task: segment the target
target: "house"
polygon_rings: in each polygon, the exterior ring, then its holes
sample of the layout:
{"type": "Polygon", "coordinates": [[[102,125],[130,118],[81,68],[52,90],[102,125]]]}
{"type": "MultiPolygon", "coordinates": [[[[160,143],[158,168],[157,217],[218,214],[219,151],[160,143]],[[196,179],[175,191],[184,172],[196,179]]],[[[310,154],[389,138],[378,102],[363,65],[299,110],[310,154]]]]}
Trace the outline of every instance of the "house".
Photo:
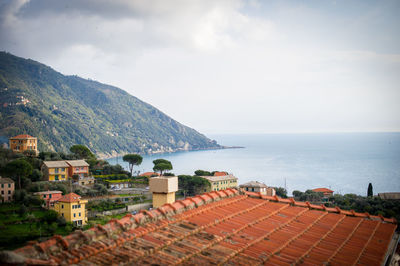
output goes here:
{"type": "Polygon", "coordinates": [[[67,236],[55,236],[43,242],[30,242],[24,247],[11,251],[7,251],[7,256],[0,257],[0,264],[10,264],[15,257],[21,265],[176,265],[287,265],[389,265],[390,259],[397,248],[396,220],[377,216],[302,202],[276,197],[271,197],[252,192],[243,192],[233,189],[219,191],[215,191],[165,204],[156,209],[142,211],[134,215],[129,214],[118,220],[114,219],[104,225],[98,225],[85,231],[76,231],[67,236]]]}
{"type": "Polygon", "coordinates": [[[206,179],[210,182],[211,186],[211,191],[215,191],[224,190],[228,188],[235,188],[238,186],[237,181],[238,180],[235,176],[225,173],[224,174],[226,175],[210,176],[201,176],[201,177],[206,179]]]}
{"type": "Polygon", "coordinates": [[[146,172],[139,175],[141,177],[149,177],[160,176],[160,174],[155,172],[146,172]]]}
{"type": "Polygon", "coordinates": [[[253,181],[246,183],[239,186],[241,188],[245,190],[246,191],[255,192],[259,192],[263,195],[271,196],[275,196],[276,194],[276,192],[274,188],[266,186],[264,183],[261,183],[257,181],[253,181]]]}
{"type": "Polygon", "coordinates": [[[384,193],[378,193],[378,195],[381,199],[386,200],[399,200],[400,198],[400,192],[388,192],[384,193]]]}
{"type": "Polygon", "coordinates": [[[14,137],[9,138],[9,148],[15,152],[19,152],[21,153],[28,150],[34,151],[37,155],[38,151],[37,146],[37,138],[26,134],[22,135],[18,135],[14,137]]]}
{"type": "Polygon", "coordinates": [[[70,177],[73,177],[75,175],[79,177],[79,179],[86,177],[89,175],[89,164],[84,160],[66,160],[65,162],[69,165],[68,169],[68,173],[70,177]]]}
{"type": "Polygon", "coordinates": [[[44,176],[47,181],[64,181],[68,180],[69,176],[68,171],[69,173],[69,165],[64,161],[44,161],[42,166],[41,168],[44,176]]]}
{"type": "Polygon", "coordinates": [[[312,191],[317,192],[322,192],[324,196],[324,198],[328,198],[332,196],[333,196],[333,192],[335,192],[327,188],[315,188],[317,189],[312,189],[312,191]]]}
{"type": "Polygon", "coordinates": [[[93,186],[95,183],[95,178],[92,176],[88,176],[86,177],[80,178],[74,182],[77,182],[73,184],[77,184],[83,186],[93,186]]]}
{"type": "Polygon", "coordinates": [[[86,207],[87,200],[82,200],[80,196],[74,193],[69,193],[60,198],[57,202],[54,203],[54,210],[59,213],[62,217],[64,217],[67,222],[72,222],[74,226],[82,226],[86,224],[87,220],[86,210],[85,205],[86,207]]]}
{"type": "Polygon", "coordinates": [[[44,204],[45,206],[44,207],[48,209],[54,207],[54,203],[60,199],[61,197],[62,199],[62,191],[44,191],[40,192],[37,192],[33,194],[36,195],[40,198],[44,200],[45,204],[44,204]]]}
{"type": "Polygon", "coordinates": [[[109,186],[109,188],[114,189],[119,189],[132,187],[132,183],[128,180],[105,180],[105,182],[107,182],[109,186]]]}
{"type": "Polygon", "coordinates": [[[12,179],[8,178],[2,178],[0,175],[0,200],[3,204],[5,202],[9,202],[13,201],[13,197],[15,189],[15,183],[12,179]]]}

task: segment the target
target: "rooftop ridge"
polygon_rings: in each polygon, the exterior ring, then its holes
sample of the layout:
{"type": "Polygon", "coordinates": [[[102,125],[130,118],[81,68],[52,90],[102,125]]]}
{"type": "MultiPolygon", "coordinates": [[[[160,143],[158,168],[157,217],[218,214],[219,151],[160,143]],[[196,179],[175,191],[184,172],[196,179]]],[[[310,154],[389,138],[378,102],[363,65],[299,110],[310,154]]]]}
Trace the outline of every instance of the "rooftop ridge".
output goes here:
{"type": "MultiPolygon", "coordinates": [[[[230,188],[223,192],[219,193],[215,191],[204,194],[165,204],[156,209],[150,211],[144,210],[135,215],[128,214],[116,222],[116,219],[113,219],[103,226],[97,225],[83,232],[79,230],[67,236],[63,237],[55,235],[50,239],[40,243],[36,241],[32,241],[26,246],[15,250],[15,252],[25,255],[32,253],[37,254],[40,252],[44,253],[48,256],[49,260],[42,260],[42,263],[34,262],[37,264],[49,264],[49,262],[56,264],[54,253],[63,253],[65,249],[72,247],[80,247],[95,242],[101,243],[102,240],[136,228],[142,227],[141,234],[135,234],[134,238],[154,230],[156,228],[145,228],[150,222],[159,220],[163,218],[167,218],[167,222],[162,224],[162,227],[171,223],[175,223],[188,217],[216,206],[209,206],[208,203],[217,202],[224,198],[230,198],[237,195],[242,196],[232,201],[234,202],[245,199],[247,196],[238,194],[240,193],[235,189],[230,188]],[[180,214],[186,210],[185,216],[180,214]],[[65,240],[62,243],[60,238],[65,240]],[[173,215],[174,220],[170,220],[173,215]],[[195,211],[190,213],[190,210],[195,211]]],[[[221,202],[221,205],[231,204],[232,202],[221,202]]],[[[72,264],[77,262],[75,259],[70,261],[72,264]]]]}
{"type": "Polygon", "coordinates": [[[143,210],[135,215],[129,214],[120,219],[113,219],[104,225],[97,225],[84,232],[78,230],[65,237],[55,236],[41,243],[33,241],[26,246],[11,252],[9,256],[18,256],[22,264],[31,265],[101,264],[106,265],[112,263],[157,264],[205,264],[210,263],[225,264],[246,262],[256,264],[284,262],[291,261],[295,263],[306,261],[312,263],[320,258],[320,249],[326,249],[326,245],[337,245],[337,249],[325,251],[323,261],[330,259],[333,264],[347,257],[346,253],[355,246],[357,253],[350,259],[355,262],[376,261],[380,263],[383,259],[384,245],[388,245],[396,226],[383,217],[343,210],[277,197],[270,197],[256,193],[239,191],[235,189],[228,189],[223,191],[214,191],[176,201],[170,204],[165,204],[153,210],[143,210]],[[359,239],[366,239],[361,244],[359,239]],[[372,252],[374,256],[366,255],[372,252]]]}
{"type": "Polygon", "coordinates": [[[343,210],[336,206],[332,208],[331,207],[327,207],[323,204],[319,205],[313,204],[307,201],[306,202],[296,201],[293,198],[287,199],[276,196],[269,196],[263,195],[259,192],[254,192],[240,191],[250,197],[264,199],[269,200],[275,202],[290,204],[294,206],[306,207],[310,209],[319,210],[335,213],[343,214],[347,216],[351,216],[355,217],[366,218],[373,220],[380,220],[383,222],[397,224],[398,222],[394,217],[390,218],[384,218],[381,214],[377,215],[372,215],[367,212],[363,213],[356,212],[353,210],[343,210]]]}

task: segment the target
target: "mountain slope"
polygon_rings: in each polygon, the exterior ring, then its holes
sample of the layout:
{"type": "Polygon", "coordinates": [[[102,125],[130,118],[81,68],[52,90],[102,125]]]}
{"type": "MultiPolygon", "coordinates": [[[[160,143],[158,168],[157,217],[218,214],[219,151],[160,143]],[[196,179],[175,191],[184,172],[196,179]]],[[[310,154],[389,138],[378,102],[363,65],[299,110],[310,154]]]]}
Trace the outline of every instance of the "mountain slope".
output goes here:
{"type": "Polygon", "coordinates": [[[109,155],[130,152],[150,153],[171,151],[221,148],[220,145],[194,130],[181,124],[150,105],[118,88],[90,80],[86,80],[76,76],[65,76],[49,67],[34,61],[20,58],[4,52],[0,52],[0,135],[3,140],[11,136],[25,133],[38,137],[38,146],[40,150],[68,151],[69,147],[75,144],[83,144],[99,155],[109,155]]]}

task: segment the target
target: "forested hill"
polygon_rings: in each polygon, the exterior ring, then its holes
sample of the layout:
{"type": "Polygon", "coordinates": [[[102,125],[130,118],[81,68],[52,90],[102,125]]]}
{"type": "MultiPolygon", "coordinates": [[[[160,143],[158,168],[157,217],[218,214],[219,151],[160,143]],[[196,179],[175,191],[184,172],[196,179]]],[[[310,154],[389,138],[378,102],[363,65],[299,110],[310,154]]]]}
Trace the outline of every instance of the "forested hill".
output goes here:
{"type": "Polygon", "coordinates": [[[65,76],[49,67],[35,61],[21,58],[4,52],[0,52],[0,139],[4,142],[11,136],[22,134],[29,134],[38,138],[38,146],[41,151],[61,151],[65,152],[74,144],[85,144],[94,152],[99,155],[107,155],[130,152],[150,153],[159,152],[221,148],[218,144],[191,128],[185,126],[174,120],[152,106],[118,88],[90,80],[86,80],[76,76],[65,76]]]}

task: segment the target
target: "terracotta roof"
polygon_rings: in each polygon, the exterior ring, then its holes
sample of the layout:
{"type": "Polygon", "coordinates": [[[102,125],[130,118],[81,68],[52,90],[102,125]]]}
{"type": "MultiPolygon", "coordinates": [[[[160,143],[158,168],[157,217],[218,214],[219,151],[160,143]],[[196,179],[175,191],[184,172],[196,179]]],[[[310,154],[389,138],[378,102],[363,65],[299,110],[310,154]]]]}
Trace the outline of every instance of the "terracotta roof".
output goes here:
{"type": "Polygon", "coordinates": [[[314,188],[316,189],[312,189],[312,191],[317,192],[334,193],[332,192],[335,192],[327,188],[314,188]]]}
{"type": "Polygon", "coordinates": [[[242,184],[238,187],[253,187],[264,188],[268,188],[268,186],[267,186],[263,183],[257,182],[259,181],[252,181],[244,184],[242,184]]]}
{"type": "Polygon", "coordinates": [[[216,172],[215,171],[214,176],[225,176],[229,174],[226,172],[216,172]]]}
{"type": "Polygon", "coordinates": [[[63,202],[76,202],[80,200],[81,196],[78,195],[74,193],[70,193],[63,196],[63,197],[58,200],[58,201],[63,202]]]}
{"type": "Polygon", "coordinates": [[[158,176],[161,174],[154,172],[146,172],[139,175],[140,176],[145,176],[150,177],[155,175],[158,176]]]}
{"type": "Polygon", "coordinates": [[[233,179],[236,180],[238,179],[234,176],[232,175],[225,175],[223,176],[201,176],[201,177],[206,179],[212,182],[220,181],[231,180],[233,179]]]}
{"type": "Polygon", "coordinates": [[[258,193],[239,194],[238,190],[229,189],[221,191],[215,191],[165,205],[151,211],[143,210],[135,215],[129,214],[119,220],[112,220],[104,226],[99,225],[86,231],[77,231],[65,237],[55,236],[42,243],[32,242],[8,255],[20,258],[21,264],[54,265],[60,264],[95,265],[126,264],[138,265],[155,264],[159,265],[182,264],[186,265],[233,264],[248,264],[286,265],[293,264],[320,265],[324,264],[335,265],[349,264],[378,265],[382,263],[396,228],[395,220],[352,211],[344,211],[339,208],[329,208],[304,202],[265,196],[258,193]]]}
{"type": "Polygon", "coordinates": [[[75,167],[88,166],[90,165],[84,160],[66,160],[65,162],[71,166],[75,167]]]}
{"type": "Polygon", "coordinates": [[[32,138],[36,139],[36,137],[33,137],[27,134],[22,134],[24,135],[18,135],[14,137],[9,138],[12,139],[28,139],[32,138]]]}
{"type": "Polygon", "coordinates": [[[44,161],[43,163],[49,168],[60,167],[64,168],[68,168],[70,166],[64,161],[44,161]]]}

